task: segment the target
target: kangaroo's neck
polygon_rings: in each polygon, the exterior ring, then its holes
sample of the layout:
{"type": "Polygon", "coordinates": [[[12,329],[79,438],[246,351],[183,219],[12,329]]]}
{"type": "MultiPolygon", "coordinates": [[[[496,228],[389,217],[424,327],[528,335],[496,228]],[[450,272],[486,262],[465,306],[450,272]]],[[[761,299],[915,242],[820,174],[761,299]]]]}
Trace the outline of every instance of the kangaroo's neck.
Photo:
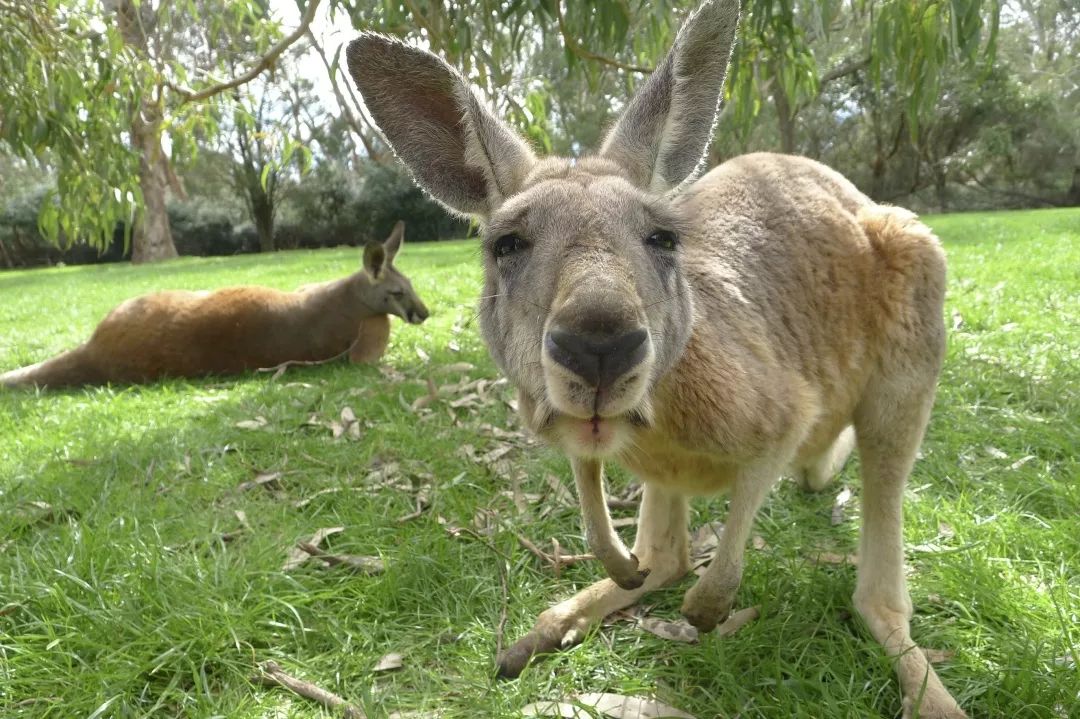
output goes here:
{"type": "Polygon", "coordinates": [[[365,277],[352,276],[312,286],[295,294],[295,304],[284,323],[283,330],[302,346],[304,355],[318,360],[340,354],[348,349],[356,341],[358,331],[363,321],[374,314],[365,301],[365,277]]]}
{"type": "Polygon", "coordinates": [[[354,323],[375,314],[365,300],[371,282],[363,272],[339,279],[330,281],[312,287],[300,294],[301,313],[312,319],[335,317],[354,323]]]}

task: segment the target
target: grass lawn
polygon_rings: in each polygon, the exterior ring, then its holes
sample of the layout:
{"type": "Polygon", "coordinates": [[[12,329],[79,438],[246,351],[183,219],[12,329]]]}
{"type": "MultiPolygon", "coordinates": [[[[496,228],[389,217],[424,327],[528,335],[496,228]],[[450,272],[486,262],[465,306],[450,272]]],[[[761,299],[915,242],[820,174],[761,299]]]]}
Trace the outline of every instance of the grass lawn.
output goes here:
{"type": "MultiPolygon", "coordinates": [[[[505,385],[463,388],[471,380],[496,377],[472,321],[481,273],[475,243],[407,244],[398,262],[434,313],[422,328],[396,323],[384,369],[333,364],[228,380],[183,381],[46,394],[0,394],[0,717],[317,717],[329,714],[304,698],[251,681],[261,661],[274,660],[290,673],[338,693],[374,717],[504,717],[535,701],[588,692],[652,695],[701,719],[716,717],[896,717],[901,707],[891,666],[852,612],[853,566],[812,561],[822,551],[843,556],[857,547],[857,461],[822,495],[806,496],[785,480],[758,517],[738,605],[760,605],[761,617],[731,636],[682,645],[621,621],[592,634],[581,646],[536,664],[517,682],[494,680],[494,649],[526,632],[538,611],[603,574],[594,562],[554,570],[521,546],[517,532],[549,552],[556,537],[566,554],[585,551],[576,509],[547,479],[568,477],[568,464],[556,453],[500,431],[517,427],[505,385]],[[329,526],[344,528],[321,545],[332,553],[379,556],[386,570],[374,577],[311,561],[283,572],[290,547],[329,526]],[[400,670],[375,671],[381,657],[402,654],[400,670]],[[838,495],[847,487],[856,499],[836,509],[838,495]],[[429,402],[428,377],[446,393],[429,402]],[[346,407],[359,418],[355,427],[341,418],[346,407]]],[[[933,420],[907,492],[907,541],[916,641],[946,654],[936,669],[972,717],[1080,717],[1080,211],[1042,211],[930,217],[950,253],[949,350],[933,420]]],[[[160,288],[201,288],[257,283],[286,288],[347,274],[359,264],[359,251],[342,249],[220,259],[185,259],[159,266],[74,267],[0,274],[0,371],[42,359],[83,340],[108,309],[129,296],[160,288]]],[[[675,620],[688,581],[647,598],[651,615],[675,620]]],[[[723,518],[724,500],[696,503],[694,525],[723,518]]]]}

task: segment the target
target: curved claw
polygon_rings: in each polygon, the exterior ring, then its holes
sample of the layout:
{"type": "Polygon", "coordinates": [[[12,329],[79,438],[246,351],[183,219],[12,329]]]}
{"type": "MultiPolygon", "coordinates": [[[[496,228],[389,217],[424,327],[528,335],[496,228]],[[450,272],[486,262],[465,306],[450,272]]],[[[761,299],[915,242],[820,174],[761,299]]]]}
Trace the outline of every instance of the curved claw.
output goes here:
{"type": "Polygon", "coordinates": [[[639,559],[632,553],[628,552],[625,558],[617,555],[613,556],[603,556],[599,557],[610,578],[621,588],[627,590],[637,589],[643,585],[650,572],[648,568],[639,570],[639,559]]]}

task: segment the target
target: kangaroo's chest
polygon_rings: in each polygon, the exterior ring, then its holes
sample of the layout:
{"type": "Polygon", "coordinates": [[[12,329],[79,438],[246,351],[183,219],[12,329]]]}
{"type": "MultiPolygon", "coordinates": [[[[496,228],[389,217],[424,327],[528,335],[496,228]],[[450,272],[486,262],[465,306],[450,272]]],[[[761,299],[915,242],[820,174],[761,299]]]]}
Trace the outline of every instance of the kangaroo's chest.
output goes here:
{"type": "Polygon", "coordinates": [[[741,463],[738,459],[711,451],[704,451],[688,447],[672,437],[655,430],[648,430],[635,435],[632,447],[619,457],[619,462],[642,480],[653,482],[690,495],[710,495],[726,491],[736,481],[741,463]]]}

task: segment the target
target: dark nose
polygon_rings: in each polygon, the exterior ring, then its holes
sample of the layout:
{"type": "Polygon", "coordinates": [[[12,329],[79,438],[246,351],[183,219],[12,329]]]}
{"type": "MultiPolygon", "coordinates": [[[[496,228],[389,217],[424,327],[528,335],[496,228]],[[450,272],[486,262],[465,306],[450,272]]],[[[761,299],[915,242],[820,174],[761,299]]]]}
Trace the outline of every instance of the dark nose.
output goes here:
{"type": "Polygon", "coordinates": [[[419,324],[426,320],[429,316],[429,311],[424,305],[419,307],[415,307],[411,310],[409,320],[415,324],[419,324]]]}
{"type": "Polygon", "coordinates": [[[550,357],[564,367],[581,377],[588,385],[600,388],[609,387],[617,379],[644,360],[648,350],[645,340],[649,334],[643,327],[620,334],[598,334],[576,333],[556,327],[548,331],[545,340],[545,347],[550,357]]]}

